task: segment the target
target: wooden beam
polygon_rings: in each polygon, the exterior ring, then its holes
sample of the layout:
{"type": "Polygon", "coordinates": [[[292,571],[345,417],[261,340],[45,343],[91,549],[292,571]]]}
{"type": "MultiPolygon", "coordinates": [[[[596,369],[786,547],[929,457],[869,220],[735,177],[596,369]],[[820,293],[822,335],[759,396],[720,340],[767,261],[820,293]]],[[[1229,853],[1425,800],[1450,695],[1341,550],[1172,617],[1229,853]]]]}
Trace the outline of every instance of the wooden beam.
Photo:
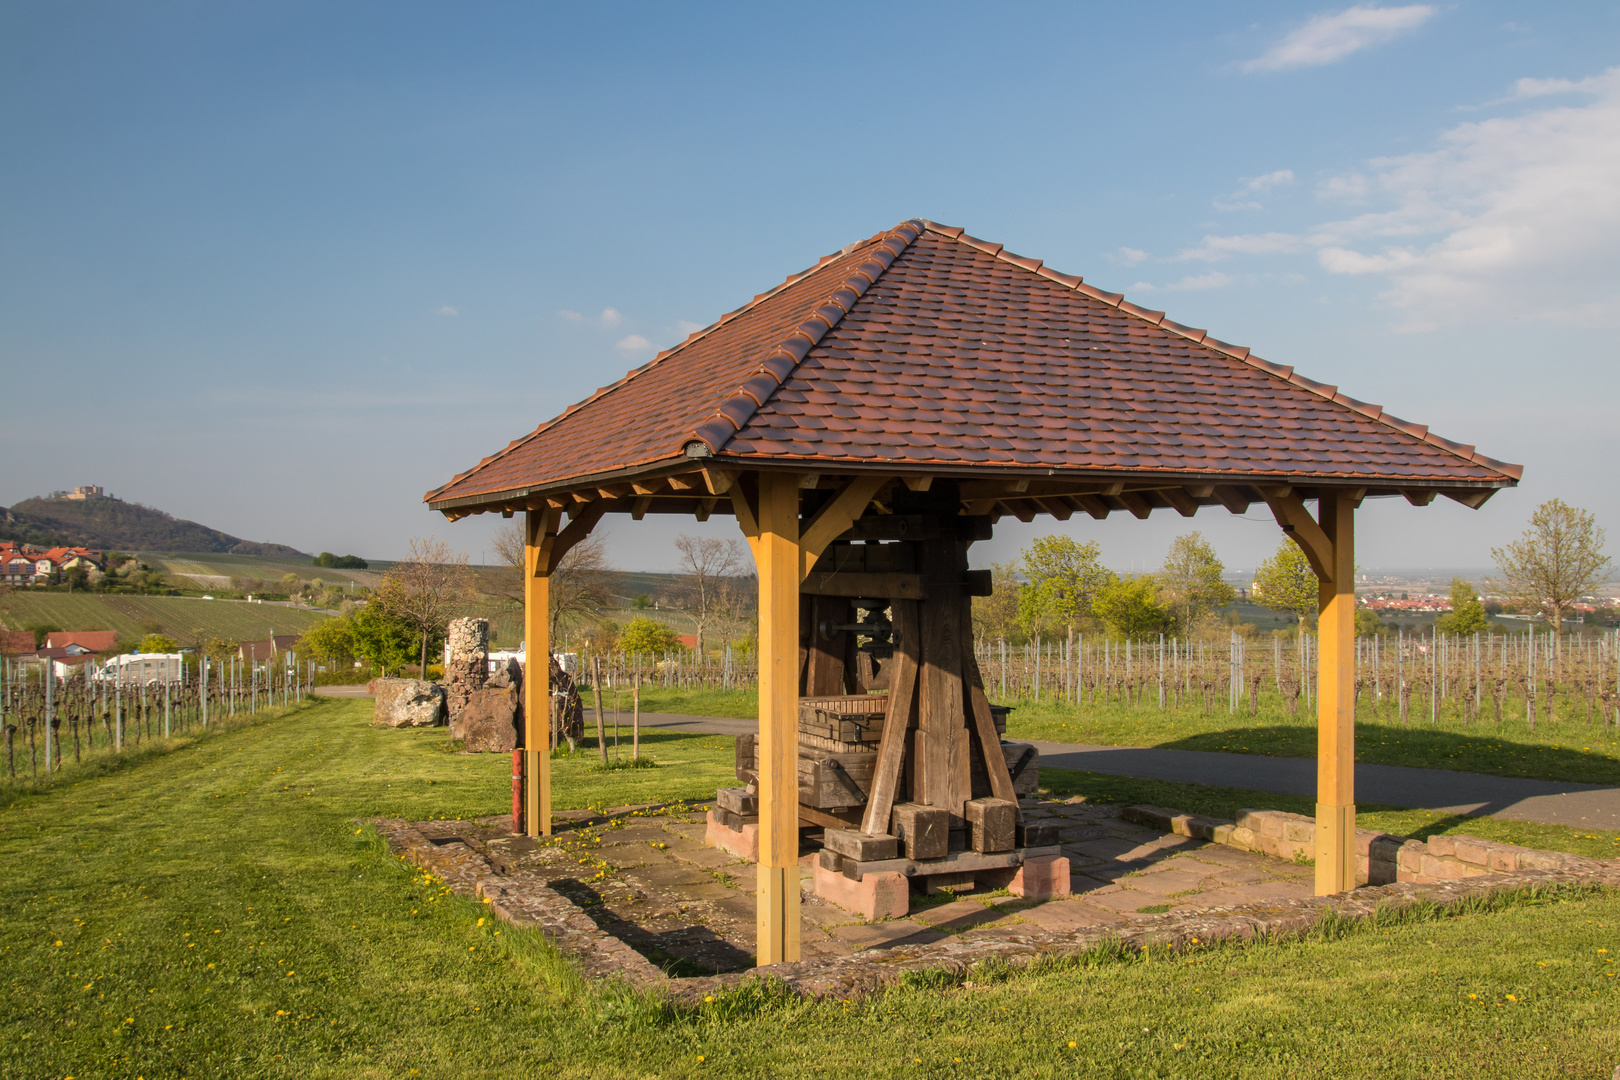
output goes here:
{"type": "Polygon", "coordinates": [[[599,496],[604,499],[615,500],[630,494],[630,484],[613,484],[611,485],[599,485],[596,490],[599,496]]]}
{"type": "Polygon", "coordinates": [[[1112,509],[1097,495],[1083,494],[1070,497],[1076,504],[1094,518],[1100,520],[1106,519],[1112,509]]]}
{"type": "Polygon", "coordinates": [[[1004,499],[1001,504],[1020,521],[1026,523],[1033,523],[1038,511],[1037,506],[1031,501],[1022,499],[1004,499]]]}
{"type": "Polygon", "coordinates": [[[761,563],[760,540],[760,533],[755,503],[751,502],[741,484],[734,484],[728,491],[732,504],[733,511],[753,555],[757,571],[761,563]]]}
{"type": "Polygon", "coordinates": [[[1215,490],[1214,485],[1187,485],[1185,489],[1188,495],[1197,500],[1202,500],[1210,498],[1214,495],[1215,490]]]}
{"type": "Polygon", "coordinates": [[[1198,505],[1185,490],[1176,488],[1164,488],[1159,493],[1182,517],[1191,517],[1195,515],[1198,509],[1198,505]]]}
{"type": "Polygon", "coordinates": [[[1069,520],[1073,513],[1074,507],[1065,500],[1056,498],[1038,498],[1033,500],[1040,508],[1058,520],[1063,521],[1069,520]]]}
{"type": "Polygon", "coordinates": [[[1412,506],[1426,506],[1433,502],[1436,492],[1432,489],[1403,489],[1402,494],[1412,506]]]}
{"type": "Polygon", "coordinates": [[[1114,496],[1126,509],[1139,519],[1146,520],[1150,515],[1152,508],[1144,497],[1133,492],[1122,491],[1114,496]]]}
{"type": "Polygon", "coordinates": [[[525,640],[524,719],[524,756],[525,774],[523,786],[524,829],[529,837],[552,834],[550,778],[550,728],[551,702],[549,688],[549,587],[550,553],[555,547],[560,516],[557,509],[543,502],[525,513],[524,625],[525,640]]]}
{"type": "Polygon", "coordinates": [[[631,491],[638,496],[651,496],[663,491],[667,485],[660,479],[636,482],[631,484],[631,491]]]}
{"type": "Polygon", "coordinates": [[[963,646],[962,656],[972,727],[978,739],[993,797],[1010,801],[1014,804],[1018,821],[1023,819],[1021,810],[989,705],[980,670],[969,639],[963,646]]]}
{"type": "Polygon", "coordinates": [[[1300,496],[1285,488],[1290,493],[1283,497],[1273,496],[1270,492],[1276,489],[1261,489],[1274,517],[1286,534],[1296,542],[1319,578],[1323,580],[1331,578],[1332,546],[1328,536],[1306,508],[1300,496]]]}
{"type": "Polygon", "coordinates": [[[1492,497],[1497,489],[1492,488],[1484,489],[1448,490],[1440,492],[1448,498],[1472,509],[1478,509],[1488,500],[1492,497]]]}
{"type": "MultiPolygon", "coordinates": [[[[892,478],[885,476],[859,475],[852,478],[807,522],[799,539],[801,558],[800,580],[807,577],[827,545],[850,528],[854,521],[862,515],[874,496],[892,478]]],[[[765,474],[761,474],[762,484],[765,474]]]]}
{"type": "Polygon", "coordinates": [[[724,494],[730,490],[736,479],[736,472],[712,467],[705,467],[701,472],[707,489],[711,494],[716,496],[724,494]]]}
{"type": "Polygon", "coordinates": [[[1325,489],[1319,500],[1319,531],[1327,545],[1325,573],[1319,571],[1318,756],[1315,893],[1327,896],[1356,888],[1357,853],[1355,841],[1354,768],[1355,653],[1354,598],[1354,491],[1325,489]]]}
{"type": "Polygon", "coordinates": [[[928,492],[935,477],[929,476],[906,476],[901,478],[907,488],[914,492],[928,492]]]}
{"type": "Polygon", "coordinates": [[[702,481],[702,477],[695,474],[691,474],[683,476],[671,476],[667,478],[668,486],[677,491],[688,491],[695,490],[702,481]]]}
{"type": "Polygon", "coordinates": [[[543,573],[548,576],[555,571],[556,567],[571,548],[586,538],[605,514],[607,507],[605,503],[597,502],[581,508],[567,526],[558,533],[548,552],[547,561],[543,573]]]}
{"type": "Polygon", "coordinates": [[[759,597],[759,704],[758,771],[760,818],[755,963],[762,965],[797,961],[800,957],[797,748],[798,744],[799,588],[802,580],[799,526],[799,477],[789,473],[761,472],[759,482],[757,561],[759,597]]]}
{"type": "Polygon", "coordinates": [[[644,495],[636,498],[632,504],[631,513],[632,519],[638,521],[643,520],[648,508],[652,501],[651,495],[644,495]]]}
{"type": "Polygon", "coordinates": [[[1238,487],[1227,485],[1216,485],[1213,490],[1214,495],[1229,512],[1240,515],[1246,514],[1252,501],[1238,487]]]}
{"type": "Polygon", "coordinates": [[[799,588],[802,594],[858,598],[919,600],[927,598],[922,575],[914,573],[880,572],[811,571],[799,588]]]}
{"type": "Polygon", "coordinates": [[[698,505],[695,511],[696,520],[700,522],[704,522],[708,520],[718,501],[718,497],[708,497],[697,500],[698,505]]]}
{"type": "Polygon", "coordinates": [[[993,512],[1000,500],[994,498],[973,499],[964,502],[964,513],[970,516],[982,516],[993,512]]]}
{"type": "Polygon", "coordinates": [[[897,642],[889,684],[887,708],[872,782],[860,830],[868,835],[888,834],[892,808],[898,792],[901,769],[904,760],[907,735],[918,683],[920,635],[916,602],[901,600],[891,606],[897,642]]]}

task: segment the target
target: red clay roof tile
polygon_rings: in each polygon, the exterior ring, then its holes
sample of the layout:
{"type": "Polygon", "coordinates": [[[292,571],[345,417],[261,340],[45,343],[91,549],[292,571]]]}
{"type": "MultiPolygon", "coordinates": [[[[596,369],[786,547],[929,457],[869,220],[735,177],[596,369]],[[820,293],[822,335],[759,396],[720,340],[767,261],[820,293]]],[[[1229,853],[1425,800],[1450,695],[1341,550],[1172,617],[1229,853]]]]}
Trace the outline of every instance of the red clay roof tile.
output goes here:
{"type": "Polygon", "coordinates": [[[1523,472],[1312,380],[1145,308],[954,228],[914,220],[828,256],[513,443],[426,497],[434,506],[466,505],[679,459],[690,442],[737,464],[799,460],[819,465],[887,460],[902,467],[1027,467],[1066,472],[1141,471],[1380,482],[1507,484],[1523,472]]]}

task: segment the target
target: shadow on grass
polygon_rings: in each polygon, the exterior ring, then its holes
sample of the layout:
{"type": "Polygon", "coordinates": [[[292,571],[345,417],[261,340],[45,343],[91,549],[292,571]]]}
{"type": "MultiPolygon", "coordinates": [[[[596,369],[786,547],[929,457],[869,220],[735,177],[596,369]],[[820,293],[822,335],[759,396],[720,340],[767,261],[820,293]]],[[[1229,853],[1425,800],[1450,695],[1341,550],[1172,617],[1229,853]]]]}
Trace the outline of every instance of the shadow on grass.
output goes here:
{"type": "MultiPolygon", "coordinates": [[[[1499,739],[1486,734],[1465,734],[1450,730],[1358,723],[1356,733],[1356,757],[1359,762],[1450,770],[1504,776],[1601,784],[1620,784],[1620,760],[1605,754],[1584,752],[1579,749],[1499,739]]],[[[1280,725],[1222,730],[1191,735],[1155,744],[1155,748],[1307,758],[1317,756],[1317,734],[1314,727],[1280,725]]],[[[1593,733],[1594,741],[1601,743],[1605,735],[1593,733]]]]}

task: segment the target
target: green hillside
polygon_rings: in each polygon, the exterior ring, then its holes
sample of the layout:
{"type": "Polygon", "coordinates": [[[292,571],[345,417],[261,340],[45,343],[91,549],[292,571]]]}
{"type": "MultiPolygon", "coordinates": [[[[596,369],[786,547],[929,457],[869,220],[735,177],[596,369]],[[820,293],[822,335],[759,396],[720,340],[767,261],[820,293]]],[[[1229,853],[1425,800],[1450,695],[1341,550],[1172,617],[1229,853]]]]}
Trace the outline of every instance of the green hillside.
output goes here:
{"type": "Polygon", "coordinates": [[[181,552],[209,552],[308,558],[296,549],[286,545],[248,541],[184,519],[178,519],[162,511],[113,498],[97,496],[83,499],[29,498],[0,513],[0,538],[38,544],[60,543],[109,550],[143,550],[181,552]]]}
{"type": "Polygon", "coordinates": [[[49,625],[65,630],[114,630],[122,637],[137,638],[149,632],[161,632],[187,645],[201,638],[216,637],[233,640],[264,640],[273,632],[280,634],[298,633],[328,616],[315,612],[282,606],[181,597],[107,595],[76,593],[47,593],[19,589],[0,592],[0,620],[9,628],[49,625]]]}

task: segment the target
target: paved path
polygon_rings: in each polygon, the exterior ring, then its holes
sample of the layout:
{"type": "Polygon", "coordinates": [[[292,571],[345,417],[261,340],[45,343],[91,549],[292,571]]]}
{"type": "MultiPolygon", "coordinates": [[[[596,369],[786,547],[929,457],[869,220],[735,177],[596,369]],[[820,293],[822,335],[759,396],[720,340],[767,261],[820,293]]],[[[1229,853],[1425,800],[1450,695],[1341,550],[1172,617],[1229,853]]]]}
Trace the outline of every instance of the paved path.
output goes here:
{"type": "MultiPolygon", "coordinates": [[[[1356,766],[1357,802],[1429,810],[1460,815],[1484,815],[1561,825],[1620,831],[1620,787],[1505,777],[1454,771],[1361,763],[1356,766]]],[[[1044,766],[1116,775],[1311,796],[1315,794],[1316,764],[1315,760],[1165,749],[1112,747],[1035,741],[1044,766]]],[[[734,735],[756,731],[757,721],[684,715],[647,713],[642,716],[643,725],[667,730],[734,735]]],[[[630,714],[620,713],[620,723],[629,724],[630,714]]]]}

